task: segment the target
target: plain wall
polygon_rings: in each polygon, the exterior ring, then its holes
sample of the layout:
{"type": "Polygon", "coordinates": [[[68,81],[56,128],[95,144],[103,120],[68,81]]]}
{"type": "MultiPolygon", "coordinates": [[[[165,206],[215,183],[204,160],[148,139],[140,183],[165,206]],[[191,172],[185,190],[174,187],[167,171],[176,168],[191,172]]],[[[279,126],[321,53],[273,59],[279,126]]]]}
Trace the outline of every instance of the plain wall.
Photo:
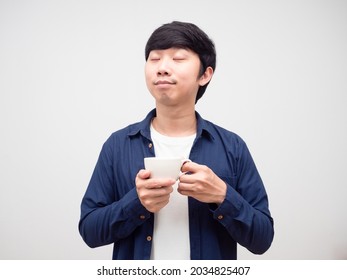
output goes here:
{"type": "Polygon", "coordinates": [[[197,110],[203,117],[240,135],[248,145],[266,186],[275,223],[275,237],[272,247],[263,256],[255,256],[240,246],[239,259],[347,259],[347,185],[346,181],[347,135],[347,2],[335,0],[254,1],[188,1],[177,0],[169,3],[154,0],[138,1],[131,0],[121,1],[106,0],[96,1],[20,1],[0,0],[0,259],[111,259],[112,245],[90,250],[78,234],[79,207],[102,145],[111,133],[131,123],[141,120],[154,105],[154,100],[148,92],[144,80],[144,46],[153,29],[173,20],[190,21],[201,27],[215,41],[218,59],[216,71],[204,97],[197,103],[197,110]]]}

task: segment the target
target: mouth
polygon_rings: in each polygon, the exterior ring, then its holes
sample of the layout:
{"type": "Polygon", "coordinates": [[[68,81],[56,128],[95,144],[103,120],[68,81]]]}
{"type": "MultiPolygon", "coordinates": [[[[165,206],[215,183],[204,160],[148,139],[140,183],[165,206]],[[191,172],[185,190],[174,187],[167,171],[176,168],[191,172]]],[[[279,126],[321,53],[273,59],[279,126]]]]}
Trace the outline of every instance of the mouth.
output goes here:
{"type": "Polygon", "coordinates": [[[152,84],[157,85],[172,85],[176,84],[176,81],[174,80],[157,80],[152,84]]]}

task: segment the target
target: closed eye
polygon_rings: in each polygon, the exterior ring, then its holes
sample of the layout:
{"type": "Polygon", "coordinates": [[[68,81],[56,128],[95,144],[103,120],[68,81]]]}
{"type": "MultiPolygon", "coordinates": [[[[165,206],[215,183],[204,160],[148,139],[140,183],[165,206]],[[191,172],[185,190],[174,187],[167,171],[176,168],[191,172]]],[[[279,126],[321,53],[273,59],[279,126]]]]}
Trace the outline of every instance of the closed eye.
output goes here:
{"type": "Polygon", "coordinates": [[[174,57],[173,60],[176,61],[181,61],[186,59],[183,57],[174,57]]]}

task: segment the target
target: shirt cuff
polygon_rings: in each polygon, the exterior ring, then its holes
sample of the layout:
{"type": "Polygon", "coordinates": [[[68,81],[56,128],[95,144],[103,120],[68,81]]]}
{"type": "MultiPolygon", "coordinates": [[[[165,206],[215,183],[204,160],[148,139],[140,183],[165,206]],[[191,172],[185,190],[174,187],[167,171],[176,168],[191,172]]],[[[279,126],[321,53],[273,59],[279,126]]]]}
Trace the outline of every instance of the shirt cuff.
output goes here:
{"type": "Polygon", "coordinates": [[[210,205],[210,209],[213,213],[213,217],[219,221],[223,224],[227,224],[232,221],[231,220],[236,218],[239,216],[243,201],[244,200],[242,196],[233,188],[229,185],[227,183],[227,189],[226,196],[224,200],[220,205],[214,204],[215,205],[210,205]]]}
{"type": "Polygon", "coordinates": [[[123,207],[124,212],[128,218],[137,219],[139,219],[139,222],[147,220],[151,216],[151,212],[148,211],[141,203],[139,199],[135,188],[131,190],[122,198],[126,203],[123,207]]]}

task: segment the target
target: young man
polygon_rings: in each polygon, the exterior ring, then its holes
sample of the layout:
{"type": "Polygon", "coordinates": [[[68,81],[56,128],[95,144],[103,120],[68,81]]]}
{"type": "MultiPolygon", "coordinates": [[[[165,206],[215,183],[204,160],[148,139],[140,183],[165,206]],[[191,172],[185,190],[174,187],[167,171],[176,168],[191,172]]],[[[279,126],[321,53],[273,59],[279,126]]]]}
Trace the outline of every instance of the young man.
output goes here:
{"type": "Polygon", "coordinates": [[[147,86],[155,101],[155,109],[149,113],[143,121],[131,125],[112,134],[103,146],[96,166],[81,205],[81,215],[79,230],[85,242],[91,247],[95,247],[114,243],[113,259],[237,259],[237,242],[255,254],[263,254],[270,246],[274,237],[273,220],[269,212],[267,194],[245,142],[237,135],[203,119],[195,110],[195,104],[204,93],[213,75],[216,64],[216,56],[214,44],[205,33],[194,24],[181,22],[173,22],[157,28],[148,40],[145,51],[146,64],[145,73],[147,86]],[[179,156],[192,160],[182,165],[182,174],[177,182],[168,178],[152,179],[150,171],[144,170],[144,158],[152,156],[162,157],[179,156]]]}

